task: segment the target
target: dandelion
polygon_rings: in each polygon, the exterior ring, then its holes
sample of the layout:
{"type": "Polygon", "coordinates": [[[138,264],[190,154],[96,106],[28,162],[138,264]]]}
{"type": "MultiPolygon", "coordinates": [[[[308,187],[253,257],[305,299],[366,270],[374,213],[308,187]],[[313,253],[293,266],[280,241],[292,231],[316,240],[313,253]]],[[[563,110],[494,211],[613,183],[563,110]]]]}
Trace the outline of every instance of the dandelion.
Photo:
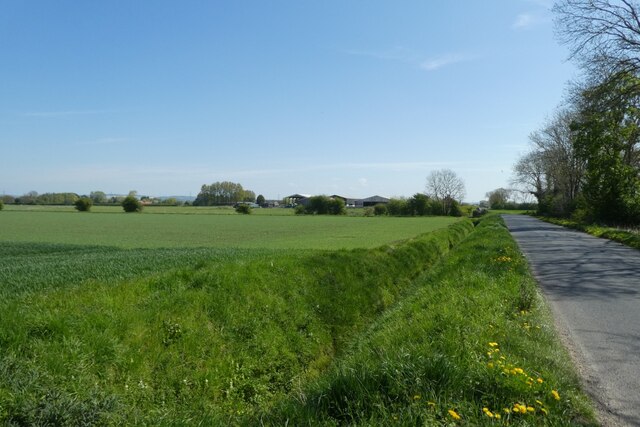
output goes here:
{"type": "Polygon", "coordinates": [[[448,412],[451,417],[456,420],[460,420],[461,418],[461,417],[455,410],[451,409],[449,409],[448,412]]]}
{"type": "Polygon", "coordinates": [[[544,382],[542,378],[537,378],[536,382],[537,381],[540,385],[541,384],[544,382]]]}
{"type": "Polygon", "coordinates": [[[535,412],[535,408],[530,406],[527,406],[526,409],[527,412],[533,412],[531,413],[535,412]]]}
{"type": "Polygon", "coordinates": [[[486,407],[485,407],[481,410],[483,410],[484,414],[490,418],[493,418],[494,416],[494,414],[486,407]]]}
{"type": "Polygon", "coordinates": [[[554,399],[559,401],[560,400],[560,396],[558,392],[556,390],[552,390],[551,393],[553,395],[554,399]]]}
{"type": "Polygon", "coordinates": [[[492,362],[488,362],[490,363],[487,363],[487,367],[491,369],[495,368],[494,367],[494,364],[492,362]]]}
{"type": "Polygon", "coordinates": [[[548,415],[548,413],[547,409],[544,408],[540,408],[541,412],[545,415],[548,415]]]}
{"type": "Polygon", "coordinates": [[[431,401],[427,401],[427,405],[430,406],[435,407],[436,405],[436,403],[431,401]]]}
{"type": "Polygon", "coordinates": [[[499,419],[497,420],[501,419],[501,415],[499,413],[495,413],[494,415],[496,419],[499,419]]]}
{"type": "Polygon", "coordinates": [[[512,412],[511,409],[507,408],[503,408],[503,412],[506,414],[510,414],[512,412]]]}
{"type": "Polygon", "coordinates": [[[421,396],[419,395],[414,395],[413,398],[415,400],[420,400],[421,398],[421,396]]]}
{"type": "Polygon", "coordinates": [[[496,342],[489,342],[489,346],[493,347],[497,347],[499,344],[496,342]]]}
{"type": "Polygon", "coordinates": [[[544,406],[543,402],[539,401],[541,400],[536,400],[536,403],[540,406],[544,406]]]}

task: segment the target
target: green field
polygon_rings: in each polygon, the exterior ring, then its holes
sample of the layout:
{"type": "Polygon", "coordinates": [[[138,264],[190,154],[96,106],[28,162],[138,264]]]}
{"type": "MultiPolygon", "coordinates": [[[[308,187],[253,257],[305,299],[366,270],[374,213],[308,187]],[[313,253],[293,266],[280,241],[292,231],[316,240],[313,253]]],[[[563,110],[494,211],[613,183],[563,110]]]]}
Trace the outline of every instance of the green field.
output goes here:
{"type": "MultiPolygon", "coordinates": [[[[0,216],[0,242],[23,243],[46,243],[101,246],[109,246],[121,248],[193,248],[197,247],[222,248],[321,249],[368,248],[405,239],[449,225],[459,219],[450,217],[418,217],[414,218],[329,216],[301,216],[266,214],[259,215],[187,214],[197,208],[159,208],[158,214],[124,214],[121,209],[112,207],[102,208],[105,212],[78,213],[67,207],[36,207],[32,210],[6,210],[0,216]],[[185,214],[171,213],[159,214],[166,212],[188,212],[185,214]]],[[[263,209],[270,212],[290,212],[285,209],[263,209]]]]}

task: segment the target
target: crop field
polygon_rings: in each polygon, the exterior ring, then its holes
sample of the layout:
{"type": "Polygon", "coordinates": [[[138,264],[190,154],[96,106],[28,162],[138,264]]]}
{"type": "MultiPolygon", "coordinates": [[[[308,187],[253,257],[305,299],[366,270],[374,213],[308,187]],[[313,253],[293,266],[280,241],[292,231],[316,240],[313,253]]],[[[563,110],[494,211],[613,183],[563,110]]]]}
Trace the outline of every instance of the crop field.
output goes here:
{"type": "MultiPolygon", "coordinates": [[[[196,247],[223,248],[318,249],[368,248],[408,238],[444,227],[455,222],[457,218],[445,217],[423,217],[409,218],[270,215],[180,214],[176,213],[156,214],[124,214],[120,208],[107,207],[105,212],[79,213],[64,207],[54,208],[44,210],[24,211],[6,210],[0,217],[0,242],[23,243],[42,243],[105,246],[124,248],[192,248],[196,247]]],[[[264,209],[262,211],[289,212],[285,209],[264,209]]],[[[189,213],[192,208],[168,208],[173,209],[186,209],[189,213]]]]}
{"type": "Polygon", "coordinates": [[[469,219],[262,216],[92,213],[11,210],[0,213],[0,425],[449,425],[465,422],[470,425],[594,425],[593,417],[570,364],[553,333],[553,325],[517,248],[496,216],[474,227],[469,219]],[[347,245],[340,239],[344,234],[360,236],[347,245]],[[259,227],[271,227],[273,234],[261,232],[259,227]]]}

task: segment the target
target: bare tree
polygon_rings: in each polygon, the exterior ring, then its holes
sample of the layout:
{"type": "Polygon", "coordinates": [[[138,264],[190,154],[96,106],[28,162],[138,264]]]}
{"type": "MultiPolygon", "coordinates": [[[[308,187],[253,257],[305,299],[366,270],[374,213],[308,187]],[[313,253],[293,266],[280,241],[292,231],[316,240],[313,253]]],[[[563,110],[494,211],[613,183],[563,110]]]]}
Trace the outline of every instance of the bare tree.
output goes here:
{"type": "Polygon", "coordinates": [[[461,202],[465,195],[465,186],[463,181],[451,169],[444,169],[431,172],[427,178],[426,183],[426,194],[442,204],[443,214],[447,215],[451,213],[452,201],[461,202]]]}
{"type": "Polygon", "coordinates": [[[532,151],[520,158],[514,166],[512,184],[518,187],[520,191],[533,195],[536,199],[539,205],[542,203],[548,188],[548,184],[547,174],[545,168],[545,163],[543,154],[538,151],[532,151]]]}
{"type": "Polygon", "coordinates": [[[552,9],[556,14],[556,29],[561,41],[571,48],[571,58],[579,62],[584,68],[592,73],[611,75],[630,72],[637,73],[640,69],[640,8],[634,0],[559,0],[552,9]]]}

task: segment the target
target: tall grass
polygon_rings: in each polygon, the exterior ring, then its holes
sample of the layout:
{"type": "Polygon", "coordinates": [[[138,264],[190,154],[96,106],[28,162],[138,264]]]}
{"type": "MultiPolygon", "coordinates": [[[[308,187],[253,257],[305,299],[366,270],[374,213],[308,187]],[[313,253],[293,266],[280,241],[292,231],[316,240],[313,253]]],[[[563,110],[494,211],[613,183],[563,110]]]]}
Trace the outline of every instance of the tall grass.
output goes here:
{"type": "Polygon", "coordinates": [[[419,280],[420,288],[378,319],[338,359],[327,374],[307,384],[274,408],[264,411],[258,419],[246,418],[245,423],[272,425],[477,425],[560,426],[595,425],[589,403],[580,390],[579,383],[568,357],[557,339],[550,316],[531,276],[526,263],[500,219],[494,216],[482,220],[476,231],[450,253],[448,257],[431,272],[419,280]]]}
{"type": "Polygon", "coordinates": [[[304,252],[260,252],[237,258],[229,257],[223,262],[199,262],[141,279],[119,281],[93,280],[78,286],[57,286],[20,293],[2,304],[0,311],[0,423],[24,425],[132,425],[244,424],[274,410],[279,402],[301,393],[309,382],[323,377],[336,358],[345,357],[353,339],[412,290],[416,279],[472,231],[473,225],[467,220],[402,243],[370,249],[304,252]]]}

